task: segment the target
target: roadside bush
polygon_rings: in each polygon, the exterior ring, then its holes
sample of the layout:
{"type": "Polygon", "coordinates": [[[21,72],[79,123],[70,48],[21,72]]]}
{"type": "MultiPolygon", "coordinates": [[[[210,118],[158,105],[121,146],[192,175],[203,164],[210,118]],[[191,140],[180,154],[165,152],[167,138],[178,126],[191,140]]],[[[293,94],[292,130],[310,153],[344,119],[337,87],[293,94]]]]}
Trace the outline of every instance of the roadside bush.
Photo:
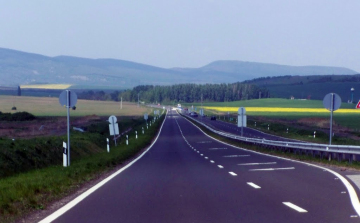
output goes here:
{"type": "Polygon", "coordinates": [[[10,113],[4,113],[0,112],[0,121],[28,121],[36,119],[37,118],[33,115],[27,112],[17,112],[12,114],[10,113]]]}

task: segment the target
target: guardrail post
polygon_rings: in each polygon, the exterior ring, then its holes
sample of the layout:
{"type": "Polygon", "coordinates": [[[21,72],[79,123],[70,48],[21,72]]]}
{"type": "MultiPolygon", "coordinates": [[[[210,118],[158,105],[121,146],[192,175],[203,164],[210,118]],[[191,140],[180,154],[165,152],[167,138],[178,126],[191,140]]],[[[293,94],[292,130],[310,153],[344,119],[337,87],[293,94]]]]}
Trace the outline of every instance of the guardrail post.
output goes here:
{"type": "Polygon", "coordinates": [[[332,152],[328,153],[328,161],[331,161],[332,157],[332,153],[330,153],[332,152]]]}

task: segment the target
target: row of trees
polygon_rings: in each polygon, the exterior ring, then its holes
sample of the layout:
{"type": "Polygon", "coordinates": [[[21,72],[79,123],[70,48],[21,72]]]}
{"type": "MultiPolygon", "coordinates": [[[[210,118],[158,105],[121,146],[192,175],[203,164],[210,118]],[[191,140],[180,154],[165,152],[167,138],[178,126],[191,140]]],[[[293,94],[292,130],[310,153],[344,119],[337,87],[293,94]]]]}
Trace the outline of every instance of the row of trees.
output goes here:
{"type": "Polygon", "coordinates": [[[119,99],[120,92],[119,91],[115,91],[111,93],[107,93],[103,91],[98,91],[88,90],[90,91],[86,91],[77,93],[79,99],[91,100],[95,100],[110,101],[110,100],[114,101],[118,101],[119,99]]]}
{"type": "Polygon", "coordinates": [[[193,84],[182,84],[167,86],[163,86],[143,85],[135,87],[131,90],[125,91],[119,94],[119,97],[122,97],[124,101],[137,101],[139,96],[141,101],[158,103],[185,102],[189,103],[193,102],[208,101],[214,101],[218,102],[231,101],[244,100],[262,98],[266,98],[270,96],[268,90],[252,84],[246,84],[238,82],[231,84],[207,84],[203,85],[193,84]]]}

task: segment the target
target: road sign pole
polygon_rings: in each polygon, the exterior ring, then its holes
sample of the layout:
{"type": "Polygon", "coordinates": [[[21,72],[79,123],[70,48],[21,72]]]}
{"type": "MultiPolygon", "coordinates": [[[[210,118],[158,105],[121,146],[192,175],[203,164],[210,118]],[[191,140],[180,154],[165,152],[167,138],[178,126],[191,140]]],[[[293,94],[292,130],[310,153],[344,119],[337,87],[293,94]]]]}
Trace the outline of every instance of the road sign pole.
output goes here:
{"type": "Polygon", "coordinates": [[[329,141],[329,145],[331,145],[332,141],[332,128],[333,118],[334,102],[334,95],[332,92],[331,96],[331,100],[330,104],[331,102],[330,111],[331,112],[330,115],[331,113],[330,118],[330,134],[329,141]]]}
{"type": "Polygon", "coordinates": [[[242,122],[241,129],[241,136],[243,136],[243,132],[244,118],[243,119],[244,116],[242,112],[241,117],[242,122]]]}
{"type": "Polygon", "coordinates": [[[67,107],[66,105],[67,109],[67,136],[68,142],[67,146],[68,150],[67,149],[68,166],[70,166],[70,103],[71,105],[70,99],[71,93],[68,89],[67,91],[67,107]]]}
{"type": "Polygon", "coordinates": [[[114,117],[112,117],[112,123],[114,134],[115,147],[116,145],[117,147],[116,136],[115,126],[116,120],[115,122],[114,117]]]}

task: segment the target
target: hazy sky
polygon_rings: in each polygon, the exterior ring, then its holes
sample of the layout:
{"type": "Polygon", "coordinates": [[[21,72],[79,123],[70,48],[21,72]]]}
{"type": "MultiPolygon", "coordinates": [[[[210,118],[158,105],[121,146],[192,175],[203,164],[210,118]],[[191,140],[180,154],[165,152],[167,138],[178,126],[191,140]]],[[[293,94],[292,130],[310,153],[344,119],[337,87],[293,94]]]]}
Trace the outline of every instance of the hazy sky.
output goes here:
{"type": "Polygon", "coordinates": [[[92,58],[111,58],[127,60],[166,68],[175,67],[200,67],[216,60],[235,60],[293,65],[321,65],[346,67],[360,72],[360,0],[175,0],[117,0],[111,1],[77,0],[22,0],[0,0],[0,47],[52,56],[65,55],[92,58]]]}

